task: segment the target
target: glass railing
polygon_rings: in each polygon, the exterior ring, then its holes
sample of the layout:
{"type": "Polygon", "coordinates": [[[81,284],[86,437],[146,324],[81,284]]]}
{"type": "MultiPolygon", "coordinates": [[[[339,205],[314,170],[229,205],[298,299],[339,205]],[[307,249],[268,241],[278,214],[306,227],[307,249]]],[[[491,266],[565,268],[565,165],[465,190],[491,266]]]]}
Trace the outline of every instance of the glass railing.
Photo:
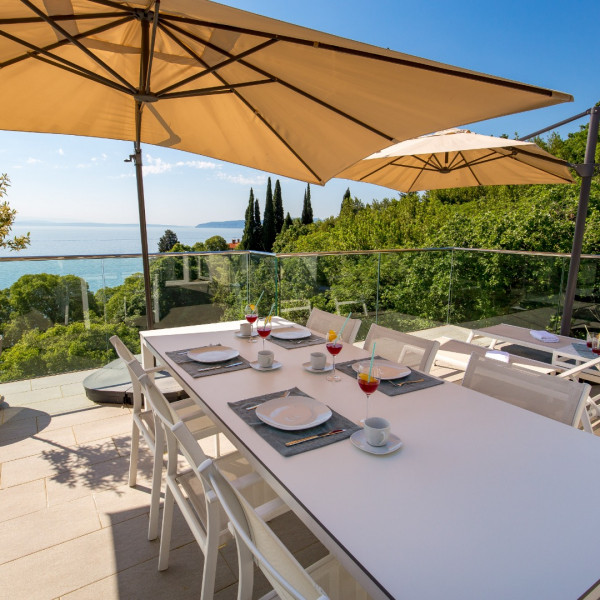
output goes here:
{"type": "MultiPolygon", "coordinates": [[[[150,257],[153,316],[157,329],[243,318],[245,304],[260,302],[259,314],[274,313],[304,324],[313,306],[346,316],[350,311],[363,322],[357,339],[364,339],[371,322],[408,332],[451,324],[474,328],[503,321],[537,329],[559,330],[569,255],[447,248],[418,250],[280,254],[235,251],[216,253],[155,254],[150,257]]],[[[12,381],[104,366],[115,357],[108,338],[117,333],[133,351],[139,351],[139,330],[147,327],[141,257],[137,255],[109,256],[0,258],[0,327],[3,349],[0,359],[0,381],[12,381]]],[[[600,332],[599,256],[582,257],[572,328],[573,335],[581,335],[585,327],[600,332]]]]}

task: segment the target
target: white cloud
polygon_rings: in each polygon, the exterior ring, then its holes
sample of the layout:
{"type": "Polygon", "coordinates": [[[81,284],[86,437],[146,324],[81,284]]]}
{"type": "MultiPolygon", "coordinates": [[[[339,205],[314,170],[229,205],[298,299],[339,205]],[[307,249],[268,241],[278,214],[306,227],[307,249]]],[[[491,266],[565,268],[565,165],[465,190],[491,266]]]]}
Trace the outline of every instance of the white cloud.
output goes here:
{"type": "Polygon", "coordinates": [[[27,157],[26,163],[30,165],[37,164],[43,162],[39,159],[33,158],[34,157],[29,157],[28,159],[27,157]]]}
{"type": "Polygon", "coordinates": [[[64,156],[64,150],[61,148],[59,148],[58,151],[57,151],[60,156],[64,156]]]}
{"type": "Polygon", "coordinates": [[[219,164],[209,161],[194,160],[188,161],[178,161],[174,163],[167,162],[160,158],[155,158],[148,154],[145,156],[145,164],[143,166],[143,171],[144,175],[159,174],[170,172],[174,169],[183,167],[203,170],[212,169],[212,170],[221,168],[219,164]]]}
{"type": "Polygon", "coordinates": [[[267,180],[267,175],[256,175],[252,177],[245,176],[240,174],[235,175],[218,172],[217,175],[219,178],[236,184],[245,185],[264,185],[267,180]]]}
{"type": "Polygon", "coordinates": [[[222,168],[217,163],[206,161],[192,160],[194,161],[180,161],[176,163],[176,166],[183,166],[198,169],[217,169],[222,168]]]}

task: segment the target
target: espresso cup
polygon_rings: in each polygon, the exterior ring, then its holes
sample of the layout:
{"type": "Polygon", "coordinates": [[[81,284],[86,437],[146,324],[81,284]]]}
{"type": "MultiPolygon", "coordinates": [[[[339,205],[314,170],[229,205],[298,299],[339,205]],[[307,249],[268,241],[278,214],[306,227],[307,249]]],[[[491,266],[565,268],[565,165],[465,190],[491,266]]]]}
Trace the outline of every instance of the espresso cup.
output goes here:
{"type": "Polygon", "coordinates": [[[258,352],[258,362],[261,367],[266,368],[272,367],[274,359],[274,355],[273,351],[269,350],[262,350],[258,352]]]}
{"type": "Polygon", "coordinates": [[[324,370],[326,363],[326,355],[322,352],[312,352],[310,356],[310,362],[312,369],[317,370],[324,370]]]}
{"type": "Polygon", "coordinates": [[[364,431],[366,440],[369,445],[377,447],[385,445],[388,441],[390,433],[390,422],[384,418],[378,417],[370,417],[364,421],[364,431]]]}
{"type": "Polygon", "coordinates": [[[245,336],[249,336],[251,335],[251,331],[252,325],[248,322],[244,322],[240,324],[240,334],[245,336]]]}

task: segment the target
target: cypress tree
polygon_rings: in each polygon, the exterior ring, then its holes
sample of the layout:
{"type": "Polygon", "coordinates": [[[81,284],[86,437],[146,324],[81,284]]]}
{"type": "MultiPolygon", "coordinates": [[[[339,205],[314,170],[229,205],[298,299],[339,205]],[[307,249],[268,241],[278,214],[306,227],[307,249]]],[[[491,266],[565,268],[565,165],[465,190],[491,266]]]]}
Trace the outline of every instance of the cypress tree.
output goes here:
{"type": "Polygon", "coordinates": [[[238,248],[247,250],[251,249],[255,227],[254,218],[254,206],[255,202],[254,197],[253,190],[251,187],[248,205],[245,214],[245,224],[243,234],[238,248]]]}
{"type": "Polygon", "coordinates": [[[266,252],[271,252],[276,237],[274,207],[273,197],[270,178],[269,176],[267,188],[265,203],[264,216],[262,230],[262,235],[263,247],[266,252]]]}
{"type": "Polygon", "coordinates": [[[274,205],[274,211],[275,229],[276,235],[280,233],[283,227],[284,221],[284,212],[283,205],[281,187],[278,179],[275,184],[274,195],[273,199],[274,205]]]}
{"type": "Polygon", "coordinates": [[[311,204],[310,193],[310,184],[307,184],[307,190],[305,191],[303,207],[301,220],[302,224],[307,225],[313,223],[313,213],[311,204]]]}
{"type": "Polygon", "coordinates": [[[289,213],[289,211],[286,215],[284,222],[284,224],[282,230],[283,230],[287,229],[293,225],[293,221],[289,213]]]}
{"type": "Polygon", "coordinates": [[[263,250],[262,233],[262,228],[260,214],[260,210],[258,198],[256,198],[254,208],[254,228],[252,238],[252,250],[263,250]]]}

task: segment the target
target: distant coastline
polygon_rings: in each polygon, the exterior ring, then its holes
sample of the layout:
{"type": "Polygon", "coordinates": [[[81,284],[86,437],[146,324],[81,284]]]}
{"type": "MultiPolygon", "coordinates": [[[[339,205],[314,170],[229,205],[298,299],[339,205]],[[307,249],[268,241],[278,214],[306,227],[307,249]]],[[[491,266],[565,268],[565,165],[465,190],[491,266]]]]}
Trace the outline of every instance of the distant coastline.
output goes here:
{"type": "Polygon", "coordinates": [[[198,228],[226,228],[237,229],[244,228],[245,222],[244,220],[231,220],[233,221],[228,221],[210,222],[199,224],[194,227],[198,228]]]}

